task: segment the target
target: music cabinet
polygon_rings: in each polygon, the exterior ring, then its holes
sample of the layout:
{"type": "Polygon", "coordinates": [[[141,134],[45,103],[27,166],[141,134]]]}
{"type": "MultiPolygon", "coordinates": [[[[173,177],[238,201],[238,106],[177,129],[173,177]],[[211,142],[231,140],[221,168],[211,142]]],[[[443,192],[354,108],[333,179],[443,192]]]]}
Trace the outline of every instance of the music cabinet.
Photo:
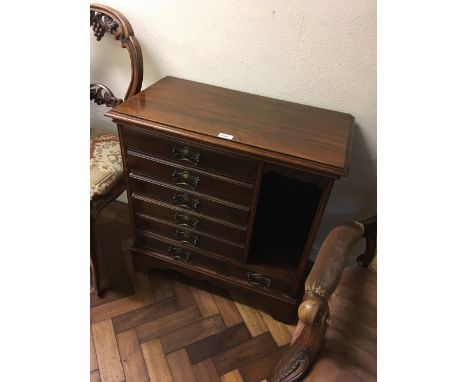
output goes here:
{"type": "Polygon", "coordinates": [[[172,77],[166,77],[106,113],[118,124],[131,215],[133,236],[132,258],[135,269],[146,272],[153,268],[172,269],[195,278],[204,279],[227,289],[235,289],[250,294],[259,306],[278,320],[289,322],[295,319],[297,305],[302,299],[305,278],[311,266],[308,257],[334,182],[342,176],[347,175],[354,119],[348,114],[264,97],[172,77]]]}

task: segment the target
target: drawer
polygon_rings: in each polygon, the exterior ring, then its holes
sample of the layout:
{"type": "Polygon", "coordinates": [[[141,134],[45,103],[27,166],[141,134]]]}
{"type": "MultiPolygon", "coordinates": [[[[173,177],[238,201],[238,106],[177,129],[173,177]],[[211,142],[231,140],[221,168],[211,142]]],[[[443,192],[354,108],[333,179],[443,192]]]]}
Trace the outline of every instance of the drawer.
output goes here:
{"type": "Polygon", "coordinates": [[[217,272],[221,274],[225,274],[226,264],[224,261],[204,255],[194,250],[189,250],[167,242],[160,238],[147,233],[137,232],[137,245],[140,247],[155,251],[163,255],[167,256],[167,258],[178,261],[203,267],[217,272]]]}
{"type": "Polygon", "coordinates": [[[128,149],[134,149],[168,160],[178,162],[185,165],[210,171],[220,174],[248,181],[252,183],[255,178],[257,162],[256,160],[230,153],[209,148],[208,146],[193,144],[192,142],[164,136],[142,129],[121,125],[121,130],[124,146],[128,149]]]}
{"type": "Polygon", "coordinates": [[[159,180],[181,188],[207,194],[212,195],[221,199],[245,206],[250,206],[253,186],[242,182],[234,181],[214,175],[190,169],[186,167],[164,161],[158,158],[149,156],[131,151],[126,154],[126,161],[128,172],[135,172],[155,177],[159,180]]]}
{"type": "Polygon", "coordinates": [[[289,294],[293,287],[293,283],[288,281],[282,280],[253,270],[248,267],[233,263],[228,263],[227,270],[227,275],[246,281],[255,286],[263,288],[276,290],[289,294]]]}
{"type": "Polygon", "coordinates": [[[191,247],[197,247],[207,251],[213,252],[222,256],[232,259],[240,261],[243,259],[244,250],[242,245],[238,245],[217,239],[217,238],[204,234],[192,229],[171,224],[146,216],[136,215],[135,218],[135,225],[138,230],[147,231],[154,233],[160,236],[166,237],[191,247]]]}
{"type": "Polygon", "coordinates": [[[181,208],[163,204],[157,201],[139,197],[138,195],[132,195],[131,202],[135,213],[141,213],[174,223],[183,227],[192,227],[199,231],[204,232],[210,235],[222,238],[228,241],[240,244],[244,244],[246,233],[246,228],[237,226],[190,212],[181,208]]]}
{"type": "Polygon", "coordinates": [[[171,204],[185,209],[194,211],[238,224],[244,226],[248,225],[249,212],[249,208],[226,203],[222,201],[207,197],[201,194],[145,177],[132,173],[129,176],[129,187],[131,192],[157,199],[165,203],[171,204]]]}

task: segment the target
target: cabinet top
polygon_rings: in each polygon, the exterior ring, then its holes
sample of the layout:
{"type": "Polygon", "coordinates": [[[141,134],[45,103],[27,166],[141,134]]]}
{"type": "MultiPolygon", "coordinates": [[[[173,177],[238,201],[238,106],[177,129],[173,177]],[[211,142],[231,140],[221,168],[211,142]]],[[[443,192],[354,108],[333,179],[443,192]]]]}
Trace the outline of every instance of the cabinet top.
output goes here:
{"type": "Polygon", "coordinates": [[[165,77],[105,114],[117,122],[142,125],[172,134],[213,144],[248,154],[306,168],[335,176],[346,176],[351,145],[354,117],[348,114],[260,96],[172,77],[165,77]]]}

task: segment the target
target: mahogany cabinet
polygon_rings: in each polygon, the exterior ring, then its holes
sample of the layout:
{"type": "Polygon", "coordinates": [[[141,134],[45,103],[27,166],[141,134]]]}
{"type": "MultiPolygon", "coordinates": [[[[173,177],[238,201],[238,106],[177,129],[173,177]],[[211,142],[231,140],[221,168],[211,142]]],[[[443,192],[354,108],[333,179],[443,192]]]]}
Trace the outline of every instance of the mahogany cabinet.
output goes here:
{"type": "Polygon", "coordinates": [[[304,280],[311,266],[308,259],[334,181],[347,174],[354,120],[352,115],[245,93],[172,77],[166,77],[107,113],[118,125],[133,229],[132,259],[136,270],[145,271],[155,268],[172,269],[229,289],[236,289],[250,294],[257,304],[278,319],[289,322],[295,318],[297,305],[302,299],[304,280]]]}

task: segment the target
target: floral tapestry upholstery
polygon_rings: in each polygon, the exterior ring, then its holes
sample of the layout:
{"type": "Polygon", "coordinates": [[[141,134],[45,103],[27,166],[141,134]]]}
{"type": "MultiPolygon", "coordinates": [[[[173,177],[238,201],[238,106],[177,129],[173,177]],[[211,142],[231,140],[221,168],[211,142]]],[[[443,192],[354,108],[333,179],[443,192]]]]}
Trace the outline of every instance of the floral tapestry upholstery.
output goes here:
{"type": "Polygon", "coordinates": [[[123,172],[122,159],[119,140],[118,136],[100,131],[96,129],[91,129],[90,150],[90,199],[92,200],[98,196],[104,194],[109,191],[121,176],[123,172]]]}

